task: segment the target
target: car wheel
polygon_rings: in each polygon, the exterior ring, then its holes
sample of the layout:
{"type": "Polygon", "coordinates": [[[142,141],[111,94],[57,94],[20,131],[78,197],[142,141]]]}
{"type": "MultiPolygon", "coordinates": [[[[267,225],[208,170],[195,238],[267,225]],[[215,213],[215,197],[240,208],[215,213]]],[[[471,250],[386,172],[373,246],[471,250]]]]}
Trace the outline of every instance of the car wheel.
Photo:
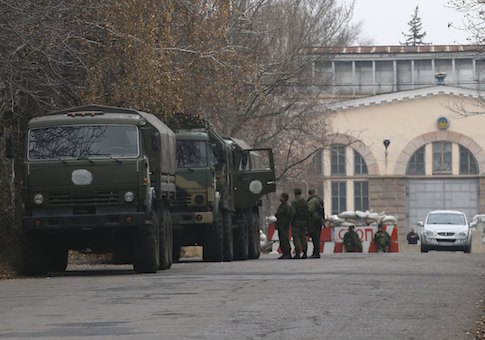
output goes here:
{"type": "Polygon", "coordinates": [[[421,253],[427,253],[428,252],[428,248],[425,246],[421,244],[421,253]]]}

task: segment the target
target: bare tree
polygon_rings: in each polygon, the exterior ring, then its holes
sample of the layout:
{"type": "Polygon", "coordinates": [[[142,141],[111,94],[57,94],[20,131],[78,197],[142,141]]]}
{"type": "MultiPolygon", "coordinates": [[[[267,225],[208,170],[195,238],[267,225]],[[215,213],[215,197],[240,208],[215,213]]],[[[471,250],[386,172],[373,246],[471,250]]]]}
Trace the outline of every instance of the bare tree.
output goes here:
{"type": "Polygon", "coordinates": [[[448,0],[448,6],[462,13],[463,13],[463,21],[458,23],[454,22],[450,22],[447,26],[466,31],[471,34],[467,39],[470,43],[478,45],[484,45],[485,41],[485,34],[483,33],[485,28],[485,2],[478,0],[448,0]]]}
{"type": "Polygon", "coordinates": [[[349,24],[354,4],[346,7],[333,0],[286,0],[278,1],[257,0],[253,1],[235,1],[233,6],[238,14],[229,33],[231,43],[238,49],[255,55],[258,69],[251,78],[242,78],[246,83],[245,89],[246,93],[239,105],[229,109],[230,118],[225,128],[228,133],[249,140],[256,145],[271,145],[276,151],[276,161],[279,179],[287,175],[298,176],[302,170],[298,166],[307,163],[315,153],[328,145],[326,137],[330,131],[327,123],[315,125],[315,119],[322,123],[321,115],[326,115],[324,102],[319,99],[322,88],[318,89],[310,86],[311,67],[317,62],[329,58],[328,54],[313,54],[305,53],[309,47],[327,47],[329,52],[332,47],[346,46],[357,34],[349,24]]]}

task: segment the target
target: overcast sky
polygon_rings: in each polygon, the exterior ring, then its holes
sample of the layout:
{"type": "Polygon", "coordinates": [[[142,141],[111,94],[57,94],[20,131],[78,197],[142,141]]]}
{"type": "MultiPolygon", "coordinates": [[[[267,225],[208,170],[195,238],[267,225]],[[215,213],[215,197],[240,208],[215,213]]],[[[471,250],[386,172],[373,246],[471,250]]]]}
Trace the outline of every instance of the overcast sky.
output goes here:
{"type": "MultiPolygon", "coordinates": [[[[406,40],[401,32],[409,33],[409,27],[408,23],[411,19],[414,12],[415,7],[419,6],[419,13],[423,26],[423,31],[427,33],[423,41],[437,45],[446,44],[467,44],[468,33],[452,28],[448,28],[448,23],[451,22],[458,26],[462,25],[463,14],[446,7],[447,0],[356,0],[354,12],[353,22],[362,22],[361,33],[362,38],[366,40],[371,40],[372,44],[377,45],[398,45],[406,40]]],[[[345,2],[350,2],[350,0],[339,0],[345,2]]]]}

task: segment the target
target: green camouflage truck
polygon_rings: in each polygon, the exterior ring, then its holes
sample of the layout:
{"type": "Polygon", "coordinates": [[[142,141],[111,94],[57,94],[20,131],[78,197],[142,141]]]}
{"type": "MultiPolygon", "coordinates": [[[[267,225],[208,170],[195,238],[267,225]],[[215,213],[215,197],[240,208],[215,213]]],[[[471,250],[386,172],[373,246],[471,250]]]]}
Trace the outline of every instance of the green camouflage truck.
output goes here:
{"type": "Polygon", "coordinates": [[[197,128],[176,130],[177,152],[177,174],[176,178],[177,198],[174,202],[172,214],[174,233],[174,259],[178,260],[180,256],[180,246],[201,245],[203,249],[203,261],[229,261],[236,259],[258,258],[260,254],[258,215],[258,201],[262,195],[275,190],[273,157],[270,149],[251,150],[247,145],[241,146],[242,142],[222,137],[208,124],[201,128],[197,128]],[[254,166],[265,157],[267,166],[264,170],[254,166]]]}
{"type": "Polygon", "coordinates": [[[132,262],[137,273],[152,273],[160,269],[168,269],[172,263],[172,229],[170,212],[171,202],[175,196],[175,133],[153,115],[129,109],[96,105],[90,105],[50,113],[45,116],[32,119],[28,124],[22,193],[22,239],[23,271],[29,275],[42,275],[50,271],[62,271],[66,269],[68,258],[68,250],[121,254],[127,264],[132,262]]]}

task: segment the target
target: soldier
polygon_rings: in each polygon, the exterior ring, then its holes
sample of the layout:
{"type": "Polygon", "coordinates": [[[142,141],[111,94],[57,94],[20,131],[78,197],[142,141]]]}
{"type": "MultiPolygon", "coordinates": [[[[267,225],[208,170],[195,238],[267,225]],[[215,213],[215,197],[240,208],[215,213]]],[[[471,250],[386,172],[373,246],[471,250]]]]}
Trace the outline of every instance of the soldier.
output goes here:
{"type": "Polygon", "coordinates": [[[362,246],[360,238],[356,232],[354,231],[355,227],[354,225],[350,225],[347,232],[345,233],[344,238],[344,243],[345,251],[348,252],[362,252],[362,246]]]}
{"type": "Polygon", "coordinates": [[[320,197],[316,195],[314,189],[311,189],[308,191],[309,197],[307,200],[309,216],[309,235],[312,239],[313,247],[313,253],[311,258],[320,258],[320,238],[321,230],[323,223],[323,213],[324,215],[323,201],[320,197]]]}
{"type": "Polygon", "coordinates": [[[283,192],[280,196],[280,204],[275,215],[277,219],[276,223],[276,227],[278,231],[278,236],[282,253],[282,255],[277,259],[291,259],[291,249],[289,241],[289,229],[291,214],[291,209],[287,202],[289,197],[287,193],[283,192]]]}
{"type": "Polygon", "coordinates": [[[291,222],[293,239],[296,253],[293,259],[306,259],[307,257],[306,227],[308,222],[308,210],[307,203],[301,196],[302,191],[298,188],[294,189],[295,198],[291,204],[291,222]],[[300,248],[302,252],[303,250],[303,254],[300,258],[300,248]]]}
{"type": "Polygon", "coordinates": [[[378,230],[375,234],[374,237],[374,241],[377,247],[378,252],[382,251],[383,252],[387,252],[389,251],[390,241],[390,236],[387,232],[383,230],[383,225],[381,221],[378,225],[378,230]]]}

